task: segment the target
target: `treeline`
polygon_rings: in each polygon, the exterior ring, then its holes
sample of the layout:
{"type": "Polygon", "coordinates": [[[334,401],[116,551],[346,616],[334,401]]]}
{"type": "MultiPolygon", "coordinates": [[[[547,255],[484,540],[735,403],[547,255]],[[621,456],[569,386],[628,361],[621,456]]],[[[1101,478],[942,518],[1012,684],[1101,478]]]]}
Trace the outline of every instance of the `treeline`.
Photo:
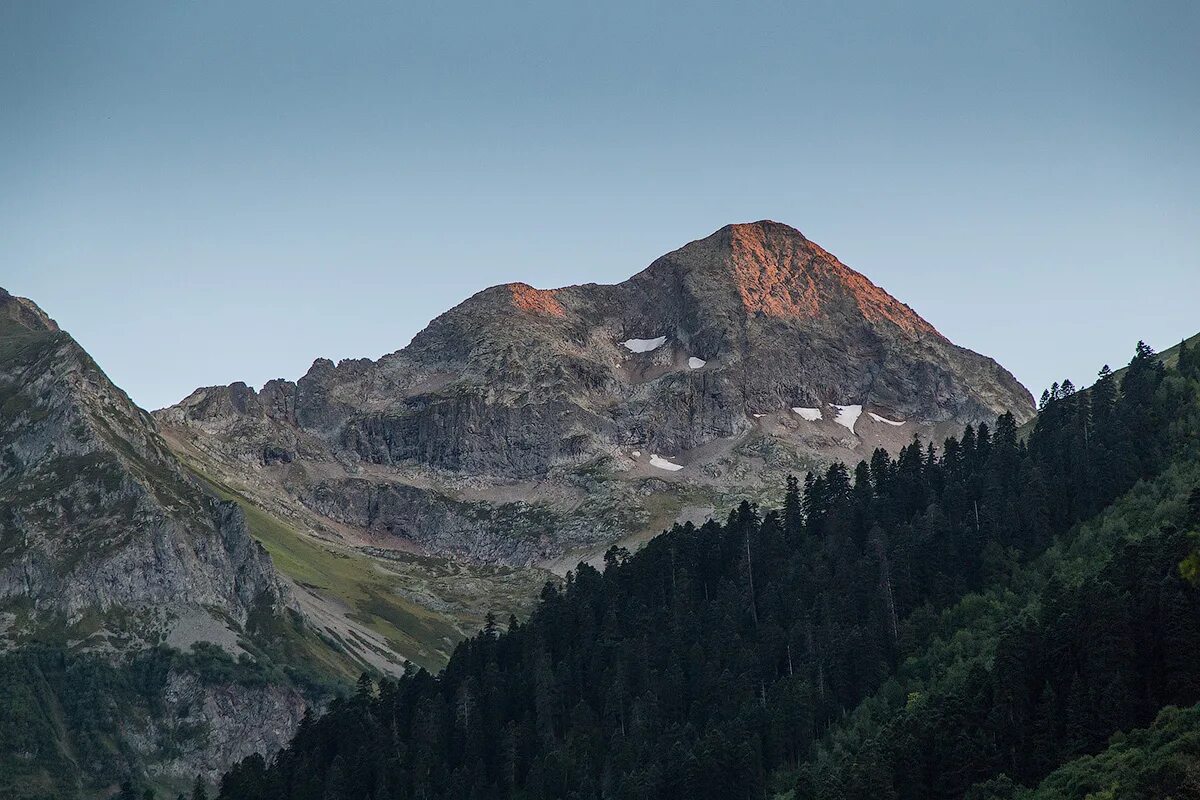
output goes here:
{"type": "Polygon", "coordinates": [[[1168,369],[1141,344],[1121,377],[1105,372],[1087,393],[1059,386],[1045,399],[1036,427],[1024,443],[1010,415],[935,446],[913,442],[895,458],[880,450],[851,472],[842,464],[788,485],[783,508],[765,513],[743,503],[724,523],[678,526],[633,555],[614,549],[607,554],[603,573],[582,564],[561,590],[548,584],[529,623],[488,628],[460,646],[438,677],[417,669],[397,680],[361,681],[356,695],[333,703],[323,718],[306,720],[291,745],[268,763],[256,755],[231,770],[219,788],[223,800],[274,798],[759,798],[790,791],[797,797],[960,797],[983,781],[1034,782],[1068,757],[1099,747],[1113,731],[1151,718],[1161,705],[1200,700],[1200,661],[1183,657],[1200,645],[1196,597],[1178,573],[1189,546],[1182,503],[1164,510],[1178,519],[1103,565],[1095,582],[1045,580],[1047,561],[1067,558],[1069,532],[1196,445],[1196,359],[1186,351],[1178,369],[1168,369]],[[1026,610],[1035,595],[1037,613],[996,621],[999,613],[1026,610]]]}

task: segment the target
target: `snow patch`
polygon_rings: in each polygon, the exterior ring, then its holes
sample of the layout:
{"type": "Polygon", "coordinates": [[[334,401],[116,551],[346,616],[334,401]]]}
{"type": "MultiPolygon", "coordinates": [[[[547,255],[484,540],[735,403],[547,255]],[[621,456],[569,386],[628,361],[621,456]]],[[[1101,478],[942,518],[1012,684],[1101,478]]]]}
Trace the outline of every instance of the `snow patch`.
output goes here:
{"type": "Polygon", "coordinates": [[[829,404],[838,411],[835,422],[844,426],[853,433],[855,424],[862,412],[862,405],[845,405],[829,404]]]}
{"type": "Polygon", "coordinates": [[[868,412],[868,414],[874,421],[883,423],[894,426],[901,426],[905,424],[905,421],[897,421],[886,418],[872,412],[868,412]]]}
{"type": "Polygon", "coordinates": [[[640,457],[641,455],[641,451],[637,450],[633,450],[635,451],[632,451],[632,456],[635,457],[640,457]]]}
{"type": "Polygon", "coordinates": [[[688,366],[692,369],[698,369],[704,367],[707,361],[696,357],[690,357],[688,360],[688,366]]]}
{"type": "Polygon", "coordinates": [[[765,416],[765,414],[754,413],[753,416],[755,418],[761,418],[765,416]]]}
{"type": "Polygon", "coordinates": [[[823,419],[820,408],[793,407],[791,410],[807,421],[815,421],[823,419]]]}
{"type": "Polygon", "coordinates": [[[662,336],[650,339],[629,339],[621,343],[625,347],[632,352],[637,353],[651,352],[662,346],[666,341],[667,336],[662,336]]]}
{"type": "Polygon", "coordinates": [[[683,469],[683,465],[676,464],[656,454],[652,454],[650,458],[650,465],[657,468],[673,472],[683,469]]]}

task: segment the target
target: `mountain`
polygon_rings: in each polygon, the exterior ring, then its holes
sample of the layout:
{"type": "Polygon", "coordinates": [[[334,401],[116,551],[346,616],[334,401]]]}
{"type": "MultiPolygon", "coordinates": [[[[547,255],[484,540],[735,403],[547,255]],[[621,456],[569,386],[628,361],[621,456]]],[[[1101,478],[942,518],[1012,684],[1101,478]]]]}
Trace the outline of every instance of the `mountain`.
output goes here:
{"type": "Polygon", "coordinates": [[[743,499],[777,499],[785,474],[868,456],[878,446],[895,452],[915,436],[932,440],[1010,410],[1020,423],[1033,416],[1032,396],[993,360],[952,344],[909,308],[787,225],[767,221],[729,226],[662,257],[624,283],[541,290],[518,282],[485,289],[434,320],[407,347],[376,360],[317,361],[299,381],[273,380],[256,392],[242,383],[201,389],[155,415],[180,458],[276,512],[358,545],[450,555],[473,562],[547,566],[561,572],[581,558],[596,559],[612,543],[636,544],[678,520],[697,520],[743,499]]]}
{"type": "Polygon", "coordinates": [[[294,731],[306,709],[324,694],[311,679],[293,680],[270,661],[289,647],[292,676],[317,675],[306,663],[308,651],[348,672],[360,668],[305,631],[289,584],[279,578],[264,550],[251,536],[239,505],[215,498],[189,476],[158,433],[156,423],[109,380],[81,346],[33,303],[0,290],[0,697],[0,795],[7,797],[66,797],[105,795],[124,777],[137,774],[162,787],[189,784],[197,774],[216,775],[247,753],[279,747],[294,731]]]}
{"type": "Polygon", "coordinates": [[[486,629],[458,647],[444,671],[362,683],[269,761],[253,756],[224,776],[219,800],[290,800],[294,798],[600,798],[846,800],[853,798],[1015,800],[1036,798],[1195,797],[1200,684],[1200,590],[1188,562],[1200,543],[1200,360],[1186,350],[1170,366],[1142,343],[1119,379],[1110,373],[1089,390],[1049,399],[1026,441],[1013,414],[965,430],[934,448],[910,443],[894,459],[880,452],[852,469],[835,463],[801,487],[790,481],[779,510],[741,504],[719,522],[677,525],[635,553],[610,551],[602,572],[582,563],[560,589],[548,586],[530,620],[486,629]]]}

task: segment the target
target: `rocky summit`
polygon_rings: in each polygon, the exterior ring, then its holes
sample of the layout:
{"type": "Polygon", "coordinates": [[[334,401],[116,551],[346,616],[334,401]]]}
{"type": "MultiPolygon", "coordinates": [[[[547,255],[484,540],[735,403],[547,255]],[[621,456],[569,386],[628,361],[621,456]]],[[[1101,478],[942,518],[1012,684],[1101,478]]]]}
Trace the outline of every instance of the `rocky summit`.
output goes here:
{"type": "Polygon", "coordinates": [[[1022,423],[1035,412],[1031,394],[995,361],[950,342],[918,314],[788,225],[764,221],[730,226],[663,256],[623,283],[539,289],[518,282],[485,289],[434,320],[406,347],[376,360],[317,361],[299,381],[274,380],[257,391],[241,383],[199,390],[155,415],[171,445],[185,460],[277,513],[363,546],[460,556],[475,561],[567,567],[616,543],[636,543],[678,520],[701,519],[742,499],[765,500],[779,491],[784,477],[835,459],[853,462],[881,447],[893,451],[917,437],[933,440],[1009,411],[1022,423]]]}

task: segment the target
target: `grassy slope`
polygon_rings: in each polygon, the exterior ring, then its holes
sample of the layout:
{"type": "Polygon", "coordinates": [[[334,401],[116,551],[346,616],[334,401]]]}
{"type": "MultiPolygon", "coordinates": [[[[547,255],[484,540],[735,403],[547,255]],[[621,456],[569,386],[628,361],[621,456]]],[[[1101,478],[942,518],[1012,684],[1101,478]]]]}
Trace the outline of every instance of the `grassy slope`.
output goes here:
{"type": "Polygon", "coordinates": [[[533,607],[544,583],[554,576],[542,569],[477,564],[371,546],[343,539],[334,526],[289,497],[278,498],[280,506],[263,497],[235,471],[230,471],[185,441],[167,437],[172,451],[191,473],[221,498],[237,502],[244,511],[250,533],[266,548],[279,572],[297,585],[296,593],[309,617],[335,647],[369,659],[377,669],[397,670],[400,658],[435,671],[445,664],[457,642],[480,629],[488,611],[505,621],[511,613],[523,618],[533,607]]]}
{"type": "MultiPolygon", "coordinates": [[[[395,652],[427,668],[437,669],[446,661],[455,643],[463,638],[464,632],[449,616],[440,615],[405,598],[396,592],[396,575],[387,571],[378,561],[340,544],[321,541],[305,535],[253,504],[244,495],[206,476],[205,481],[223,498],[236,501],[244,510],[250,533],[266,548],[278,570],[296,583],[343,605],[350,618],[361,623],[385,639],[395,652]]],[[[331,633],[346,644],[341,634],[331,633]]]]}

